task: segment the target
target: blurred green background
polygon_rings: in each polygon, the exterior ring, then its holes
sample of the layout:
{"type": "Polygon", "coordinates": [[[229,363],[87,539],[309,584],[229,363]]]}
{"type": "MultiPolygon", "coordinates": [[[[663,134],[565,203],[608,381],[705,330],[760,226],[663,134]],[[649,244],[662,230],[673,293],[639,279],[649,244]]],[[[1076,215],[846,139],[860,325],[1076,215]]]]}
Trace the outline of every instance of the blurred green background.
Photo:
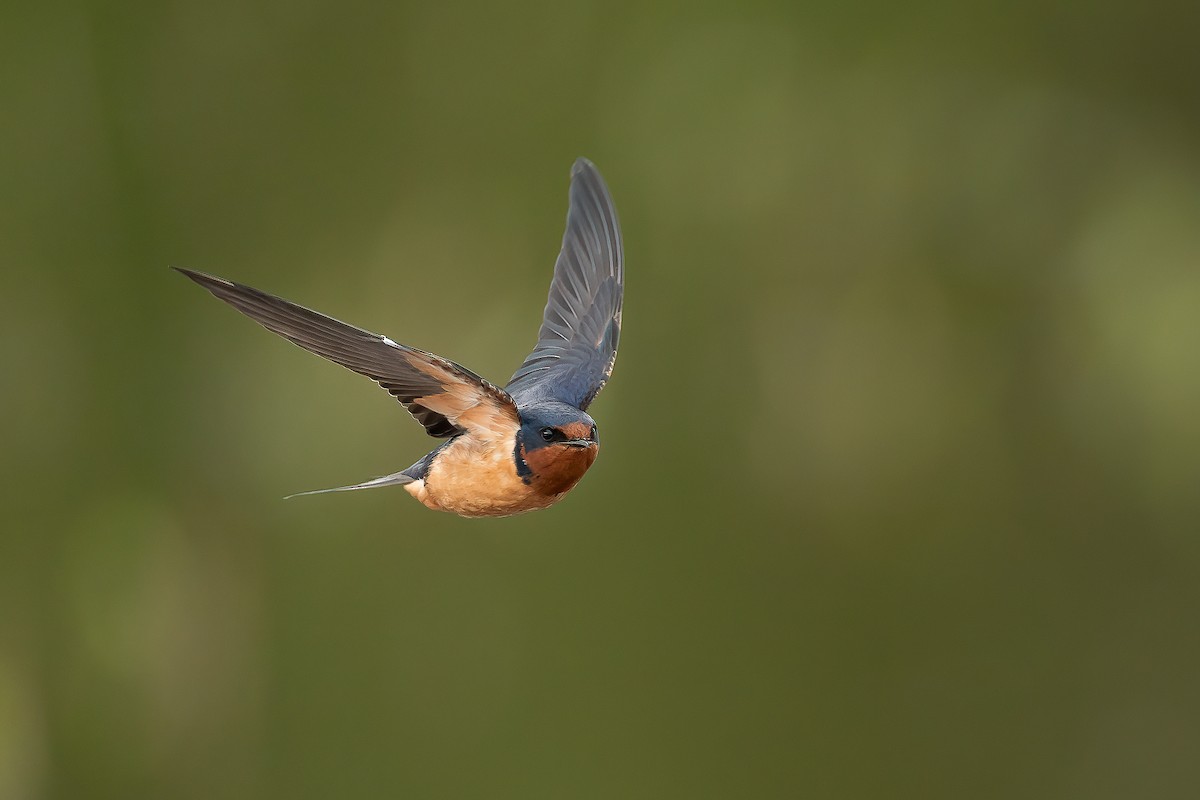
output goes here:
{"type": "Polygon", "coordinates": [[[0,798],[1196,798],[1200,787],[1200,29],[1195,3],[644,3],[76,2],[6,3],[0,22],[0,397],[4,519],[0,559],[0,798]],[[577,491],[552,511],[491,522],[428,513],[398,489],[281,501],[290,492],[357,481],[407,466],[434,443],[379,389],[266,333],[167,269],[176,263],[242,280],[505,380],[532,345],[565,215],[569,165],[590,156],[607,177],[625,225],[629,296],[615,379],[594,406],[604,453],[577,491]]]}

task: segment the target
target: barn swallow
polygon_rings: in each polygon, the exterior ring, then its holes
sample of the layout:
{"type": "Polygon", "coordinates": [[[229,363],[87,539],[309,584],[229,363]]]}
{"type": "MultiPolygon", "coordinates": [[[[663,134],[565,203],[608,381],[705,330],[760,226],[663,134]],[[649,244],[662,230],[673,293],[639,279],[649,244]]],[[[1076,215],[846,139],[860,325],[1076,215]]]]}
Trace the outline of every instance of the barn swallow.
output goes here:
{"type": "Polygon", "coordinates": [[[624,278],[622,239],[616,211],[604,181],[590,160],[579,158],[572,169],[566,225],[536,346],[503,389],[453,361],[347,324],[248,286],[183,268],[174,268],[261,325],[311,352],[372,379],[398,400],[431,436],[447,440],[405,470],[357,484],[301,493],[312,494],[399,485],[428,508],[470,517],[505,516],[550,507],[574,487],[597,458],[599,446],[595,421],[585,412],[612,374],[621,326],[624,278]]]}

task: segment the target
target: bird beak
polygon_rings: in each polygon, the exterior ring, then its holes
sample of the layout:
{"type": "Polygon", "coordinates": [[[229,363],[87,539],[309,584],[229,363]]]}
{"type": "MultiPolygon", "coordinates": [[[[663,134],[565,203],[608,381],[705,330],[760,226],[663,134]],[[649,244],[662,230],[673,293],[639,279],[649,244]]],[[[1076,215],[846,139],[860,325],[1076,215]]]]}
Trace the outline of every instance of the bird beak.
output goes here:
{"type": "Polygon", "coordinates": [[[561,442],[561,444],[571,447],[582,448],[588,448],[596,445],[597,444],[589,439],[569,439],[561,442]]]}

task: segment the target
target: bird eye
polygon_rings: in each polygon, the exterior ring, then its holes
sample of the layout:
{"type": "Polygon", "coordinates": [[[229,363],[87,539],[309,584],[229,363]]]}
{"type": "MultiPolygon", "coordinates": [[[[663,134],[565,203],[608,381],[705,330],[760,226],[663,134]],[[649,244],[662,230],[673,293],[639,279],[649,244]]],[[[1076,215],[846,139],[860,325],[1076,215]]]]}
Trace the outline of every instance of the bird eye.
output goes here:
{"type": "Polygon", "coordinates": [[[549,427],[540,429],[540,434],[543,439],[548,442],[553,440],[555,436],[555,430],[549,427]]]}
{"type": "Polygon", "coordinates": [[[596,425],[592,425],[590,433],[590,437],[592,441],[597,441],[597,429],[596,425]]]}

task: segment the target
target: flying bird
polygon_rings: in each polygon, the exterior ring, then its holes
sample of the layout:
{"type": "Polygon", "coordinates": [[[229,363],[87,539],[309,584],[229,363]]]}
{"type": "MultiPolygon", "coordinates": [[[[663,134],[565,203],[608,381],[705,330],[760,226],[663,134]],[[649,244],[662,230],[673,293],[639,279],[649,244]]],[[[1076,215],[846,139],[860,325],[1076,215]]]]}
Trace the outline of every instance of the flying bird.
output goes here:
{"type": "Polygon", "coordinates": [[[572,168],[567,221],[536,345],[503,389],[453,361],[337,320],[249,286],[180,267],[174,268],[261,325],[311,352],[370,378],[394,396],[431,436],[447,440],[406,469],[357,484],[301,493],[312,494],[399,485],[428,508],[471,517],[505,516],[550,507],[572,489],[594,462],[600,449],[595,421],[585,412],[612,374],[621,327],[624,275],[622,239],[616,211],[602,177],[591,162],[580,157],[572,168]]]}

